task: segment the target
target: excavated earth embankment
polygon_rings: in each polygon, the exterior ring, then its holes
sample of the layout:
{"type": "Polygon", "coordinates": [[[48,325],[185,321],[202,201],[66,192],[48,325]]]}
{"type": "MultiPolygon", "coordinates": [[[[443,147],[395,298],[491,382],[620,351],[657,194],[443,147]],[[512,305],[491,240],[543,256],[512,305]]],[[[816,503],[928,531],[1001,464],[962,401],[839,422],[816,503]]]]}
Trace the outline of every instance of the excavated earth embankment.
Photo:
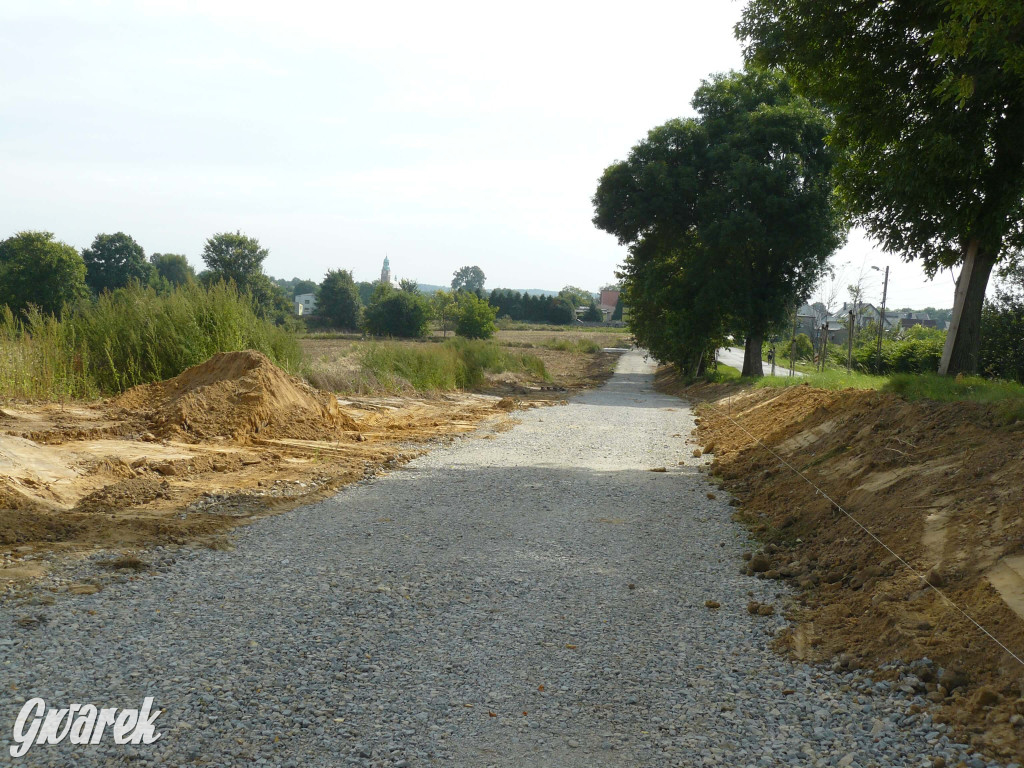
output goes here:
{"type": "MultiPolygon", "coordinates": [[[[802,589],[796,627],[783,642],[795,655],[812,660],[831,660],[839,666],[898,666],[927,658],[943,669],[942,677],[925,672],[908,682],[944,708],[940,716],[953,723],[975,744],[1004,757],[1024,758],[1024,667],[1014,655],[1024,659],[1024,423],[1008,423],[1002,408],[971,403],[909,402],[893,394],[859,390],[825,391],[804,385],[781,389],[742,389],[704,385],[674,390],[701,403],[697,439],[704,453],[714,454],[713,472],[735,497],[741,518],[761,537],[763,549],[749,554],[745,569],[769,579],[788,580],[802,589]],[[1005,649],[974,624],[972,619],[993,635],[1005,649]]],[[[673,389],[667,372],[661,386],[673,389]]]]}

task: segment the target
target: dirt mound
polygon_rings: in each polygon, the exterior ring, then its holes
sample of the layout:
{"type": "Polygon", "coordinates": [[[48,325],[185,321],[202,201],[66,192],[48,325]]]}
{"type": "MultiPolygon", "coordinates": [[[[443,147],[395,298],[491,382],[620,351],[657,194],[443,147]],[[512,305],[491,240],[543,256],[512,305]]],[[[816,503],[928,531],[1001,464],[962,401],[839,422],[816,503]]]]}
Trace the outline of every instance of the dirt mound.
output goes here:
{"type": "Polygon", "coordinates": [[[82,498],[75,507],[75,512],[103,512],[144,505],[154,500],[168,495],[169,485],[166,480],[147,477],[138,477],[119,481],[98,490],[82,498]]]}
{"type": "Polygon", "coordinates": [[[946,709],[936,717],[952,722],[977,746],[1005,757],[1024,758],[1019,709],[1024,708],[1024,669],[795,472],[753,440],[752,434],[812,482],[1017,654],[1024,655],[1024,424],[1006,425],[997,407],[968,403],[908,402],[895,395],[869,391],[824,391],[801,385],[785,389],[719,390],[719,397],[704,385],[698,434],[705,453],[714,453],[713,470],[741,504],[743,518],[765,542],[761,552],[752,554],[746,568],[762,577],[788,579],[803,590],[796,629],[788,644],[799,657],[818,660],[852,659],[871,664],[932,660],[955,683],[921,679],[922,692],[946,709]],[[972,704],[973,693],[984,688],[997,693],[983,708],[972,704]]]}
{"type": "Polygon", "coordinates": [[[115,400],[113,404],[143,417],[153,432],[160,436],[198,440],[225,437],[244,442],[254,437],[320,440],[342,438],[346,432],[353,433],[358,429],[354,421],[340,410],[334,397],[311,387],[277,367],[262,353],[250,351],[221,353],[169,380],[133,388],[115,400]]]}

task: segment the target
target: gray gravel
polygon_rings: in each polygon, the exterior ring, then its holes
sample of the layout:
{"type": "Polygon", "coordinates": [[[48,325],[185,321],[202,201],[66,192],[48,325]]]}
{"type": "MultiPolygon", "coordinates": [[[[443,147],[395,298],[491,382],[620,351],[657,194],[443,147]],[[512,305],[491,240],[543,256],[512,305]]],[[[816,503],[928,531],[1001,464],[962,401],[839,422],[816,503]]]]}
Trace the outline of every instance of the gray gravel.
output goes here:
{"type": "Polygon", "coordinates": [[[610,383],[563,406],[526,411],[511,432],[459,440],[380,478],[354,485],[328,501],[259,522],[237,533],[234,552],[180,550],[173,565],[86,597],[58,595],[55,604],[32,607],[44,620],[32,628],[15,624],[25,607],[0,608],[0,729],[4,763],[14,717],[27,698],[40,695],[53,705],[139,706],[144,696],[155,696],[163,738],[152,746],[36,745],[20,765],[537,766],[922,766],[941,755],[947,764],[990,765],[949,742],[944,726],[908,709],[922,698],[865,676],[792,663],[770,650],[785,600],[780,584],[739,575],[740,555],[750,545],[721,492],[715,500],[688,443],[693,416],[681,401],[652,392],[650,369],[639,353],[629,353],[610,383]],[[775,616],[751,617],[745,608],[750,599],[778,606],[775,616]]]}

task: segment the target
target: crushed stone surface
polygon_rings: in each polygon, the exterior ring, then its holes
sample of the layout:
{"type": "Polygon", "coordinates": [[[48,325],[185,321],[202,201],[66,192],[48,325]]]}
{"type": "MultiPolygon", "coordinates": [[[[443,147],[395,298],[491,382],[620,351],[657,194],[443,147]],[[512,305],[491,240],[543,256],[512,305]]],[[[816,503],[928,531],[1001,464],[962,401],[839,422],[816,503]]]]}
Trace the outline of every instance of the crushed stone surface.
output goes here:
{"type": "Polygon", "coordinates": [[[59,595],[51,605],[4,607],[0,616],[0,729],[4,764],[14,719],[27,698],[41,695],[52,707],[84,702],[109,707],[137,707],[150,695],[164,711],[157,722],[162,738],[153,745],[37,745],[18,765],[396,766],[931,766],[935,758],[976,768],[990,763],[952,743],[944,725],[932,723],[923,699],[858,672],[842,673],[792,662],[771,650],[772,638],[785,626],[783,585],[740,575],[741,552],[751,546],[723,495],[697,469],[709,459],[691,456],[692,414],[682,401],[652,392],[652,366],[632,351],[606,385],[563,406],[522,412],[520,425],[489,440],[464,440],[434,451],[383,477],[357,483],[330,500],[258,522],[238,532],[234,551],[180,551],[173,567],[142,574],[91,595],[59,595]],[[750,600],[777,607],[770,617],[747,613],[750,600]]]}

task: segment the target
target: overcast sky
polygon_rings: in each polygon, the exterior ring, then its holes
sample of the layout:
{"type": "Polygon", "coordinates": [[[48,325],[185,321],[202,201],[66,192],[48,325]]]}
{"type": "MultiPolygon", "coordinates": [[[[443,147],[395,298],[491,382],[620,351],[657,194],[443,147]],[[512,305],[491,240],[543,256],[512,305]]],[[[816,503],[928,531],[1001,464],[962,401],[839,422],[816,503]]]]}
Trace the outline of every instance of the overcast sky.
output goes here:
{"type": "MultiPolygon", "coordinates": [[[[320,279],[328,268],[350,268],[359,280],[375,279],[387,253],[395,275],[442,285],[461,265],[478,264],[486,273],[488,287],[559,288],[570,283],[594,290],[611,280],[625,250],[592,225],[591,197],[603,168],[626,155],[651,127],[689,113],[692,92],[709,73],[741,67],[740,47],[731,34],[743,4],[722,0],[648,2],[374,3],[155,0],[151,2],[6,0],[0,14],[0,238],[25,229],[47,229],[75,247],[87,247],[98,232],[127,231],[150,252],[184,253],[199,268],[203,241],[214,232],[242,230],[271,250],[265,269],[274,276],[320,279]]],[[[952,306],[953,283],[948,272],[929,284],[919,269],[882,254],[856,233],[838,260],[850,282],[866,269],[869,301],[880,299],[881,280],[869,265],[892,266],[889,306],[952,306]]]]}

